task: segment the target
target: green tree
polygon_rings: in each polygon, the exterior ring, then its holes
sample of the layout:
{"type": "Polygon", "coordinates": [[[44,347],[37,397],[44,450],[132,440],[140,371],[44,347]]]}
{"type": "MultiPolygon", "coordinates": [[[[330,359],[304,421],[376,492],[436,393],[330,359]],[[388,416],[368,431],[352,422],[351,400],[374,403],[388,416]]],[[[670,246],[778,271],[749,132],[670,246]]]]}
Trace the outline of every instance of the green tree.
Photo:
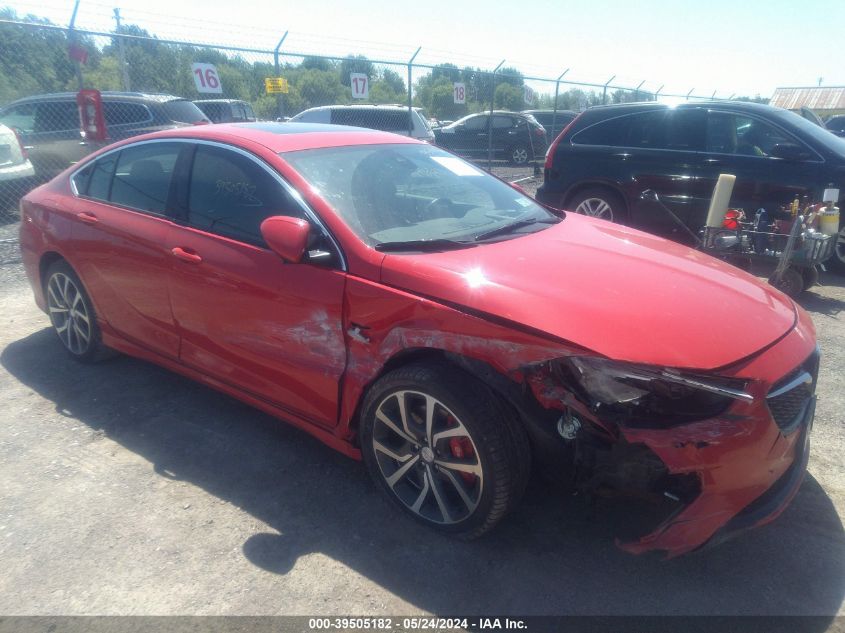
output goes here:
{"type": "Polygon", "coordinates": [[[373,78],[375,75],[373,64],[364,55],[349,55],[341,61],[340,68],[340,81],[343,86],[350,87],[350,73],[359,73],[367,75],[369,78],[373,78]]]}
{"type": "Polygon", "coordinates": [[[524,103],[524,97],[522,88],[516,87],[509,83],[499,83],[496,88],[494,102],[496,108],[501,109],[516,111],[522,110],[524,103]]]}

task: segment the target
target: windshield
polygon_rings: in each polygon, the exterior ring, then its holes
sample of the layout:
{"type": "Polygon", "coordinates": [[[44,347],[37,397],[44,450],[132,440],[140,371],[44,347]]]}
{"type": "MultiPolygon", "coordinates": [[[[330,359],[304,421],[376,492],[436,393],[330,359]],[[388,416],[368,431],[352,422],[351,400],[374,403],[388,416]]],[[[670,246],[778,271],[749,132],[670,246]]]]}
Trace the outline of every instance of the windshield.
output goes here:
{"type": "Polygon", "coordinates": [[[456,243],[477,241],[495,235],[496,239],[507,239],[523,233],[541,230],[558,218],[524,194],[457,157],[427,144],[391,144],[315,149],[284,153],[282,157],[319,191],[322,196],[358,236],[370,245],[438,240],[448,240],[456,243]]]}
{"type": "Polygon", "coordinates": [[[821,144],[840,155],[845,156],[845,140],[834,135],[828,130],[813,123],[799,115],[790,111],[784,111],[776,113],[780,118],[792,126],[799,129],[803,133],[810,137],[816,142],[821,144]]]}

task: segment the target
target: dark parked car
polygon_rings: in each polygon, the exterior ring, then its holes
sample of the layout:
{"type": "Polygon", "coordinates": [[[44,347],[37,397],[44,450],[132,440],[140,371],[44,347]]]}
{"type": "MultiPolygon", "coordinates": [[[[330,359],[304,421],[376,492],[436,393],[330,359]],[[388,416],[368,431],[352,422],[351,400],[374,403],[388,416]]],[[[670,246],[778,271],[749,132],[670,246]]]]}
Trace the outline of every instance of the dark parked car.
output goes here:
{"type": "Polygon", "coordinates": [[[845,137],[845,115],[838,115],[830,118],[825,122],[825,127],[835,135],[841,137],[845,137]]]}
{"type": "Polygon", "coordinates": [[[84,141],[81,136],[76,93],[57,93],[32,96],[11,103],[0,109],[0,121],[17,132],[35,168],[37,177],[42,180],[49,179],[95,150],[110,142],[158,130],[210,122],[206,116],[190,101],[172,95],[106,91],[101,93],[105,121],[109,138],[105,143],[84,141]]]}
{"type": "Polygon", "coordinates": [[[249,122],[256,122],[257,118],[251,105],[247,102],[241,100],[231,99],[210,99],[208,100],[194,100],[193,103],[214,123],[249,122]]]}
{"type": "MultiPolygon", "coordinates": [[[[543,156],[548,146],[546,130],[532,115],[505,111],[493,111],[492,122],[492,145],[493,159],[507,159],[510,163],[520,165],[543,156]]],[[[484,159],[488,154],[488,128],[490,117],[489,113],[480,113],[467,116],[449,125],[434,130],[436,144],[467,158],[484,159]]]]}
{"type": "MultiPolygon", "coordinates": [[[[537,192],[538,200],[555,207],[571,209],[679,239],[686,234],[659,205],[639,200],[641,192],[650,189],[658,193],[667,207],[694,232],[703,227],[711,194],[720,172],[737,175],[731,205],[745,210],[752,218],[761,206],[771,212],[801,195],[820,201],[824,188],[838,188],[845,197],[845,141],[794,113],[767,105],[739,102],[714,102],[669,106],[653,103],[595,107],[581,114],[552,145],[545,161],[544,182],[537,192]]],[[[845,273],[845,229],[840,234],[832,266],[845,273]]]]}
{"type": "Polygon", "coordinates": [[[545,128],[548,140],[553,141],[566,127],[570,123],[578,116],[577,112],[570,110],[526,110],[521,113],[531,115],[545,128]]]}

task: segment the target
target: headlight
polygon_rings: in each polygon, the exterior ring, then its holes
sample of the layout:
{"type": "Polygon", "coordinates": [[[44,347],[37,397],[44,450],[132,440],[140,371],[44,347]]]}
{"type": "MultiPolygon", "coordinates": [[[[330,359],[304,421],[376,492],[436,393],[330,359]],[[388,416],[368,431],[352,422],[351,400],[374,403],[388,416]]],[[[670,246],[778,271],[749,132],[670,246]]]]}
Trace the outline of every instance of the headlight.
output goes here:
{"type": "Polygon", "coordinates": [[[663,428],[716,416],[722,413],[736,400],[750,401],[754,398],[745,391],[745,381],[712,376],[692,375],[669,369],[621,363],[594,357],[569,357],[556,365],[561,378],[573,386],[577,396],[595,412],[598,417],[629,426],[644,428],[663,428]]]}

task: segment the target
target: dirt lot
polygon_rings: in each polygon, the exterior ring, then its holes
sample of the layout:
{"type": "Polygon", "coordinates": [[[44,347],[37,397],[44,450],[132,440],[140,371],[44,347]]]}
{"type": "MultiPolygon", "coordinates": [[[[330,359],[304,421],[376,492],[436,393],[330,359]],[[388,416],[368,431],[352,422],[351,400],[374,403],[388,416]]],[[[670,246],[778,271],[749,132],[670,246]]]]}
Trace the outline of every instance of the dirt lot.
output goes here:
{"type": "MultiPolygon", "coordinates": [[[[845,510],[844,424],[845,280],[830,275],[801,301],[815,319],[823,355],[810,473],[794,503],[777,522],[715,548],[667,562],[654,556],[632,557],[614,548],[614,525],[626,518],[605,501],[592,516],[582,501],[533,482],[521,510],[486,539],[466,545],[434,534],[402,517],[380,498],[361,467],[301,433],[234,400],[144,362],[123,357],[95,366],[79,366],[67,358],[47,326],[47,318],[35,308],[19,265],[13,227],[0,227],[0,479],[0,614],[450,614],[845,614],[845,537],[840,516],[845,510]]],[[[840,626],[830,617],[803,627],[814,631],[840,626]]]]}

